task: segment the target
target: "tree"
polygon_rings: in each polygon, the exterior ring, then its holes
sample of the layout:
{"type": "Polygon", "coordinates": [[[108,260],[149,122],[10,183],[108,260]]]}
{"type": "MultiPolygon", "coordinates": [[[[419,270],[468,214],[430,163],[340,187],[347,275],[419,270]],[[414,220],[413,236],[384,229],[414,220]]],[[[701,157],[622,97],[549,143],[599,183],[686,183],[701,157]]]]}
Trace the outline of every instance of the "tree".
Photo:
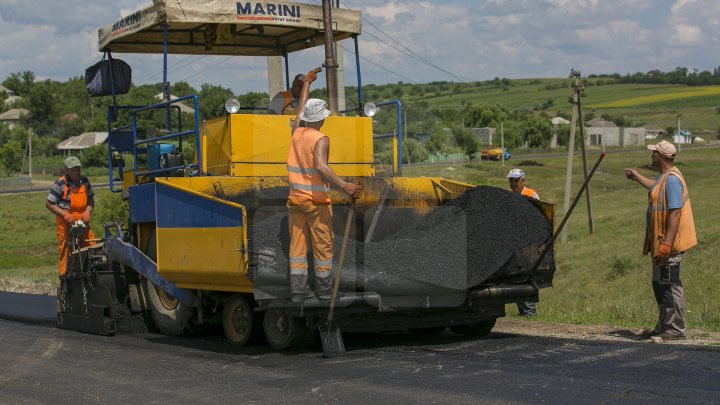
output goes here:
{"type": "Polygon", "coordinates": [[[28,106],[29,114],[24,120],[24,125],[29,128],[32,128],[34,132],[41,136],[54,135],[58,113],[58,105],[55,92],[57,85],[49,80],[33,84],[28,97],[28,106]]]}
{"type": "Polygon", "coordinates": [[[464,146],[464,151],[467,157],[472,160],[477,152],[480,151],[480,146],[479,142],[475,136],[471,136],[467,138],[464,146]]]}
{"type": "Polygon", "coordinates": [[[434,153],[441,152],[446,145],[447,137],[444,131],[440,130],[439,131],[435,131],[431,134],[430,138],[425,145],[429,153],[434,153]]]}
{"type": "Polygon", "coordinates": [[[28,95],[31,87],[35,80],[35,74],[31,71],[20,72],[12,73],[2,84],[9,89],[13,91],[15,95],[24,97],[28,95]]]}
{"type": "Polygon", "coordinates": [[[422,143],[415,139],[405,139],[402,146],[403,154],[403,162],[408,164],[415,162],[415,163],[423,161],[427,159],[429,155],[422,143]]]}
{"type": "Polygon", "coordinates": [[[22,161],[24,154],[24,150],[21,143],[13,140],[8,142],[0,148],[0,164],[9,172],[20,172],[22,165],[22,161]]]}
{"type": "Polygon", "coordinates": [[[108,153],[107,146],[103,144],[98,144],[85,149],[82,153],[81,160],[84,167],[108,167],[108,153]]]}

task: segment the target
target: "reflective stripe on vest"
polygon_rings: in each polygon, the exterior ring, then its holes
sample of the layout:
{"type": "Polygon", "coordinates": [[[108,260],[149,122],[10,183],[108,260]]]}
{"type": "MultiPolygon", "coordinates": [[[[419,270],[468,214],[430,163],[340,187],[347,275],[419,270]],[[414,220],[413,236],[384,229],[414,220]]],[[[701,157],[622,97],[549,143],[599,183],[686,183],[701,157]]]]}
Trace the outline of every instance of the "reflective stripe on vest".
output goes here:
{"type": "Polygon", "coordinates": [[[682,252],[696,245],[697,241],[693,215],[687,186],[681,173],[677,168],[673,168],[662,174],[660,180],[648,191],[650,223],[647,230],[643,253],[651,253],[653,254],[659,250],[660,245],[664,239],[668,215],[666,197],[666,188],[668,176],[671,174],[675,175],[681,182],[683,189],[682,199],[683,201],[683,206],[680,210],[680,221],[676,236],[672,243],[671,254],[682,252]]]}
{"type": "Polygon", "coordinates": [[[320,173],[316,170],[318,169],[310,168],[303,168],[295,166],[289,166],[288,164],[287,168],[288,172],[306,174],[318,174],[320,173]]]}
{"type": "Polygon", "coordinates": [[[287,161],[288,177],[288,181],[290,189],[290,195],[310,200],[317,203],[330,203],[329,189],[329,185],[322,177],[315,167],[315,160],[314,153],[316,142],[326,136],[319,131],[306,127],[300,127],[292,134],[290,149],[287,161]]]}

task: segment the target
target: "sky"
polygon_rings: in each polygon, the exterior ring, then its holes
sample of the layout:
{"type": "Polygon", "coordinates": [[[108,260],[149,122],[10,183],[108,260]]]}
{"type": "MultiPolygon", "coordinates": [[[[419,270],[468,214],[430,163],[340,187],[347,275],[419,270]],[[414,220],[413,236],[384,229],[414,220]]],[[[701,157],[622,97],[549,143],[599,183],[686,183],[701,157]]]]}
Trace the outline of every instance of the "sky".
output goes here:
{"type": "MultiPolygon", "coordinates": [[[[568,77],[571,67],[587,74],[645,72],[656,69],[668,71],[680,66],[711,71],[720,65],[720,2],[716,0],[458,0],[432,1],[399,0],[341,0],[341,6],[361,10],[363,19],[363,31],[359,43],[363,84],[410,83],[481,81],[496,78],[529,78],[568,77]]],[[[0,0],[0,82],[14,72],[33,71],[38,79],[64,80],[84,74],[84,69],[101,59],[97,44],[97,29],[150,3],[146,0],[0,0]]],[[[186,81],[196,88],[205,83],[231,88],[237,94],[253,91],[268,92],[266,58],[208,57],[170,55],[169,82],[186,81]]],[[[157,55],[114,54],[132,65],[134,85],[160,82],[162,78],[162,57],[157,55]]],[[[324,59],[318,49],[290,59],[291,71],[303,72],[321,64],[324,59]]],[[[345,60],[352,62],[354,47],[351,41],[343,41],[345,60]]],[[[357,84],[353,65],[346,79],[348,85],[357,84]]],[[[318,5],[319,0],[302,1],[318,5]]]]}

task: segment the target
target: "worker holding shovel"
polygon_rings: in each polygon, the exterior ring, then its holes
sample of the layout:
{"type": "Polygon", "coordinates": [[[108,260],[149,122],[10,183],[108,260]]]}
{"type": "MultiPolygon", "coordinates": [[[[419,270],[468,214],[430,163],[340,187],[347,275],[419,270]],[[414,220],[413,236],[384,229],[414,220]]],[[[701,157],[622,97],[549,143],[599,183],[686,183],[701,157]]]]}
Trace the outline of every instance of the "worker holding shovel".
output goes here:
{"type": "Polygon", "coordinates": [[[320,131],[325,119],[331,114],[325,101],[318,99],[308,99],[310,84],[315,80],[320,68],[316,68],[307,73],[304,79],[298,112],[292,128],[292,137],[287,163],[289,186],[290,190],[287,203],[290,240],[289,257],[291,300],[300,303],[310,296],[307,285],[308,273],[307,251],[308,242],[312,243],[317,295],[321,299],[330,299],[332,295],[333,236],[332,225],[332,210],[329,189],[330,182],[340,188],[348,195],[355,198],[359,195],[361,189],[359,185],[343,181],[328,165],[329,138],[320,131]]]}

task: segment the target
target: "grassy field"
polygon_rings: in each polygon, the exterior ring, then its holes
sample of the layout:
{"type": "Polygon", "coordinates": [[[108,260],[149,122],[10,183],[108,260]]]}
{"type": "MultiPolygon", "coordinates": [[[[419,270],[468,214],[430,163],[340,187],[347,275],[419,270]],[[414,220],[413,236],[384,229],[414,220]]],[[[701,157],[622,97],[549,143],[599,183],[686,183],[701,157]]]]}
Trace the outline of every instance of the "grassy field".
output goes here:
{"type": "MultiPolygon", "coordinates": [[[[720,105],[720,86],[698,86],[647,84],[614,84],[598,86],[586,86],[583,96],[584,114],[592,113],[598,117],[606,113],[616,116],[624,116],[628,122],[634,122],[640,125],[656,125],[662,128],[675,125],[675,118],[678,113],[682,115],[681,127],[685,129],[717,131],[720,123],[715,108],[720,105]]],[[[527,108],[532,108],[535,103],[541,105],[549,99],[553,100],[554,105],[545,111],[551,115],[559,111],[570,113],[571,109],[568,99],[572,94],[572,88],[558,86],[570,83],[572,79],[527,79],[512,81],[513,85],[505,89],[489,85],[472,87],[464,91],[447,94],[438,94],[428,93],[421,96],[409,98],[410,102],[424,100],[431,105],[442,107],[458,107],[463,102],[472,103],[499,104],[512,110],[527,108]]],[[[586,79],[594,83],[596,79],[586,79]]]]}
{"type": "MultiPolygon", "coordinates": [[[[565,322],[585,324],[612,324],[629,327],[648,327],[653,325],[657,312],[651,290],[649,259],[641,254],[647,191],[637,184],[625,179],[623,169],[627,167],[639,168],[650,163],[648,150],[637,149],[607,154],[591,183],[594,235],[588,232],[587,208],[584,197],[576,208],[568,224],[569,237],[566,243],[556,243],[557,271],[553,288],[542,290],[538,319],[547,322],[565,322]]],[[[698,232],[699,245],[686,254],[683,264],[683,281],[686,291],[688,327],[720,332],[720,302],[716,299],[720,277],[717,259],[720,254],[720,212],[718,205],[720,190],[717,185],[720,175],[720,148],[682,148],[677,163],[687,179],[698,232]]],[[[17,279],[36,282],[55,282],[57,251],[53,219],[44,206],[45,193],[0,196],[0,205],[5,219],[0,225],[0,279],[17,279]]],[[[484,184],[507,188],[505,175],[510,168],[520,164],[528,174],[528,186],[537,189],[543,200],[557,203],[558,223],[561,217],[567,159],[561,158],[526,159],[520,155],[505,163],[495,162],[433,166],[411,166],[404,169],[405,176],[438,176],[478,184],[484,184]]],[[[581,184],[582,160],[576,154],[573,170],[573,194],[581,184]]],[[[113,198],[107,190],[97,190],[98,205],[113,198]]],[[[598,155],[597,151],[590,151],[587,166],[592,166],[598,155]]],[[[655,173],[641,168],[642,173],[655,177],[655,173]]],[[[516,313],[514,306],[508,306],[508,314],[516,313]]]]}

